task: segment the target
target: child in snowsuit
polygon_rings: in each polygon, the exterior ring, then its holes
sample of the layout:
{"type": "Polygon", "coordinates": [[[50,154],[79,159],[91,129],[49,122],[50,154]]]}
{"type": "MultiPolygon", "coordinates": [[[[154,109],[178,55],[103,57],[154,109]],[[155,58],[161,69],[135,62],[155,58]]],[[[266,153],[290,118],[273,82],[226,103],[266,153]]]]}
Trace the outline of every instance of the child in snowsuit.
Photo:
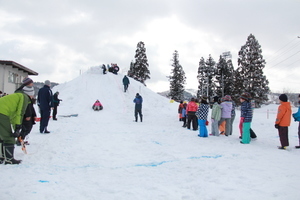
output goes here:
{"type": "Polygon", "coordinates": [[[207,101],[207,97],[206,96],[202,96],[201,99],[201,103],[197,110],[196,115],[198,119],[199,128],[199,132],[198,136],[201,137],[208,137],[208,131],[207,133],[206,123],[208,115],[209,109],[209,105],[207,101]]]}
{"type": "Polygon", "coordinates": [[[99,100],[96,100],[96,101],[93,105],[92,107],[94,111],[99,111],[103,109],[103,107],[99,100]]]}
{"type": "Polygon", "coordinates": [[[291,106],[289,101],[288,103],[288,99],[287,95],[283,94],[282,94],[279,96],[280,104],[278,108],[278,111],[275,123],[275,128],[278,129],[281,144],[282,145],[277,148],[282,149],[286,149],[287,146],[289,146],[288,135],[288,126],[290,126],[291,118],[291,106]]]}
{"type": "Polygon", "coordinates": [[[220,125],[225,121],[226,122],[225,127],[225,135],[228,136],[231,132],[231,120],[232,104],[230,95],[226,95],[226,96],[222,98],[222,103],[220,104],[222,108],[221,119],[219,122],[219,126],[220,125]]]}
{"type": "Polygon", "coordinates": [[[239,143],[245,144],[249,144],[251,139],[250,138],[250,131],[252,119],[252,114],[253,116],[250,100],[251,100],[251,96],[249,93],[245,92],[240,96],[241,108],[241,114],[240,123],[239,127],[242,134],[242,141],[239,143]]]}
{"type": "Polygon", "coordinates": [[[179,121],[182,121],[182,113],[183,105],[183,101],[180,101],[180,103],[178,107],[179,121]]]}
{"type": "Polygon", "coordinates": [[[187,105],[185,102],[183,105],[181,117],[183,118],[181,118],[183,122],[183,126],[181,126],[185,128],[186,126],[186,115],[187,117],[186,110],[187,105]]]}
{"type": "MultiPolygon", "coordinates": [[[[21,141],[24,141],[25,137],[30,133],[33,126],[35,124],[36,114],[34,107],[33,108],[34,89],[33,87],[29,87],[25,86],[22,91],[30,97],[30,100],[23,117],[22,125],[22,129],[20,135],[17,140],[16,142],[17,146],[19,146],[21,145],[21,141]]],[[[29,144],[27,140],[23,143],[28,144],[29,144]]]]}
{"type": "Polygon", "coordinates": [[[210,135],[215,136],[219,136],[219,132],[218,123],[221,118],[222,107],[218,104],[219,99],[216,95],[214,98],[214,103],[212,108],[211,119],[212,125],[211,123],[211,128],[212,130],[210,135]]]}
{"type": "Polygon", "coordinates": [[[191,98],[191,100],[187,105],[186,111],[188,119],[187,124],[187,129],[190,129],[191,123],[192,121],[192,126],[194,131],[196,131],[198,128],[197,118],[195,114],[198,109],[198,105],[196,103],[194,98],[191,98]]]}
{"type": "Polygon", "coordinates": [[[300,147],[300,93],[298,97],[299,99],[299,103],[298,101],[299,105],[298,112],[293,114],[293,116],[294,120],[299,122],[298,128],[298,132],[299,146],[295,146],[295,148],[299,149],[300,147]]]}

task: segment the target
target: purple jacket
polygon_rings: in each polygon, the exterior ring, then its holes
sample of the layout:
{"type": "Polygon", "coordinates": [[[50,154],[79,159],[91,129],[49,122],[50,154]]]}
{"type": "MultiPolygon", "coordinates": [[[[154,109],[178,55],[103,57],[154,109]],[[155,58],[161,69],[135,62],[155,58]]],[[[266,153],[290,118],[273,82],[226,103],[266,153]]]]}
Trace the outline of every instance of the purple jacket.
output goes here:
{"type": "Polygon", "coordinates": [[[222,108],[222,111],[221,118],[231,118],[232,106],[232,102],[230,101],[225,101],[220,104],[222,108]]]}

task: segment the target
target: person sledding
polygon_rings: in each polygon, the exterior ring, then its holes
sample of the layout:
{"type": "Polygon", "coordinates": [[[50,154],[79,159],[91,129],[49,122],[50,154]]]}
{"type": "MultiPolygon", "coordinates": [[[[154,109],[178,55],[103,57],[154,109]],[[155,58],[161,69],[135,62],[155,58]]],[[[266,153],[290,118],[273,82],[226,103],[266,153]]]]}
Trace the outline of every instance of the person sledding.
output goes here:
{"type": "Polygon", "coordinates": [[[92,107],[94,111],[99,111],[103,109],[103,105],[101,104],[99,100],[96,100],[96,101],[93,105],[92,107]]]}

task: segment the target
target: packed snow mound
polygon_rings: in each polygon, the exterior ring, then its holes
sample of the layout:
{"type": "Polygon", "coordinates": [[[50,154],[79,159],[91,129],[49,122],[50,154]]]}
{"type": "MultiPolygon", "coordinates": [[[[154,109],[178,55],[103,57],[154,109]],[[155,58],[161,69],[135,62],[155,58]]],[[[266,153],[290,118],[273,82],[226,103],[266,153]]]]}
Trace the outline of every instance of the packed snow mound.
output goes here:
{"type": "Polygon", "coordinates": [[[129,77],[130,83],[129,87],[126,93],[124,92],[124,88],[122,80],[125,74],[119,73],[116,75],[112,73],[103,74],[101,67],[91,67],[89,70],[71,81],[58,85],[52,89],[53,93],[59,90],[59,98],[63,100],[59,109],[59,113],[63,115],[68,114],[76,113],[80,115],[94,115],[92,108],[93,103],[98,99],[102,104],[104,108],[102,112],[116,114],[112,116],[122,115],[124,119],[124,116],[133,118],[134,106],[133,100],[137,92],[143,97],[143,113],[145,116],[154,114],[159,115],[166,113],[175,112],[178,106],[178,103],[170,103],[169,99],[158,94],[149,89],[139,82],[129,77]],[[87,114],[86,111],[90,111],[87,114]]]}

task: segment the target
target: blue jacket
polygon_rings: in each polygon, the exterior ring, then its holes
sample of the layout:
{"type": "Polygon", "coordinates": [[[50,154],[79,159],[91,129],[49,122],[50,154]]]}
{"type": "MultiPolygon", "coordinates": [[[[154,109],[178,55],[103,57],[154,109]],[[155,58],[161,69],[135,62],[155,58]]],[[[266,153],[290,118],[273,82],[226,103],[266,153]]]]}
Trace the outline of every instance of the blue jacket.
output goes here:
{"type": "Polygon", "coordinates": [[[252,122],[253,111],[252,110],[251,103],[247,101],[244,101],[241,105],[241,117],[244,117],[244,122],[252,122]]]}
{"type": "Polygon", "coordinates": [[[300,105],[297,112],[298,113],[293,113],[292,115],[295,121],[300,121],[300,105]]]}
{"type": "Polygon", "coordinates": [[[135,109],[137,110],[141,110],[142,108],[142,106],[143,98],[139,95],[137,96],[136,97],[133,101],[135,104],[135,109]]]}
{"type": "Polygon", "coordinates": [[[45,85],[44,86],[44,87],[40,89],[38,93],[38,97],[37,102],[38,100],[38,106],[39,106],[41,110],[47,110],[47,111],[51,109],[51,107],[55,107],[53,105],[53,95],[51,90],[49,86],[45,85]]]}

